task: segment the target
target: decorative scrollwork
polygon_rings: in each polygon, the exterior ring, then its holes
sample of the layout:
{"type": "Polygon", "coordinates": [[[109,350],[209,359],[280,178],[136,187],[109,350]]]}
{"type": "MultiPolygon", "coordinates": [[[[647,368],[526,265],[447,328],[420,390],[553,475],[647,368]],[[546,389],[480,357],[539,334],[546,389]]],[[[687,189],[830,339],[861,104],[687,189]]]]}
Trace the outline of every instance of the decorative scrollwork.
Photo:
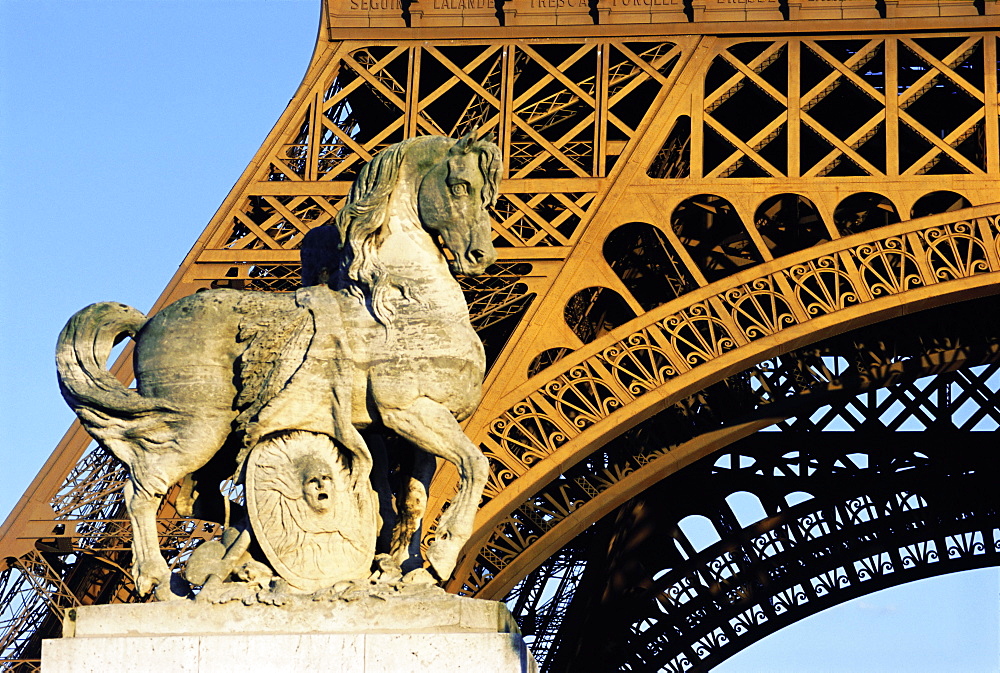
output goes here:
{"type": "Polygon", "coordinates": [[[900,549],[901,563],[904,568],[912,568],[925,565],[938,559],[938,553],[935,542],[932,540],[918,542],[905,546],[900,549]]]}
{"type": "Polygon", "coordinates": [[[994,239],[994,249],[999,257],[1000,255],[1000,214],[983,218],[984,227],[989,231],[988,235],[994,239]]]}
{"type": "Polygon", "coordinates": [[[733,556],[732,552],[727,551],[717,558],[711,560],[708,564],[709,571],[713,579],[720,584],[729,578],[739,574],[740,568],[733,556]]]}
{"type": "Polygon", "coordinates": [[[833,256],[826,256],[789,268],[788,274],[794,285],[796,298],[802,305],[809,316],[813,317],[828,314],[855,304],[859,302],[859,296],[850,275],[841,267],[840,260],[833,256]]]}
{"type": "Polygon", "coordinates": [[[807,592],[802,589],[801,584],[796,586],[777,592],[773,600],[773,606],[776,614],[780,615],[807,603],[809,599],[807,592]]]}
{"type": "Polygon", "coordinates": [[[757,551],[759,558],[767,558],[781,553],[787,551],[790,539],[784,531],[780,530],[774,530],[753,539],[751,543],[757,551]]]}
{"type": "Polygon", "coordinates": [[[729,306],[732,318],[749,341],[774,334],[797,321],[787,301],[775,288],[774,281],[769,277],[756,279],[748,284],[731,289],[724,293],[724,298],[729,306]]]}
{"type": "Polygon", "coordinates": [[[867,288],[873,297],[896,294],[923,285],[917,258],[908,248],[906,241],[903,237],[893,237],[856,247],[852,252],[860,264],[862,277],[867,288]]]}
{"type": "Polygon", "coordinates": [[[506,486],[514,481],[518,475],[508,465],[498,458],[491,448],[485,445],[481,445],[481,449],[489,461],[490,465],[490,472],[484,494],[488,498],[496,497],[506,486]]]}
{"type": "Polygon", "coordinates": [[[974,224],[965,221],[926,230],[922,236],[927,245],[926,257],[936,280],[941,281],[952,280],[990,271],[990,266],[985,246],[976,236],[976,228],[974,224]]]}
{"type": "Polygon", "coordinates": [[[563,375],[545,385],[543,391],[562,418],[576,428],[583,429],[597,422],[621,406],[623,402],[600,376],[584,364],[571,369],[563,375]]]}
{"type": "Polygon", "coordinates": [[[660,325],[670,340],[671,344],[687,365],[694,366],[708,362],[737,347],[737,343],[723,320],[716,316],[708,303],[700,303],[691,306],[687,309],[663,320],[660,325]]]}
{"type": "Polygon", "coordinates": [[[603,351],[600,356],[601,360],[610,370],[619,384],[636,397],[664,383],[677,373],[666,350],[655,343],[646,329],[632,334],[603,351]]]}
{"type": "Polygon", "coordinates": [[[870,521],[877,518],[878,514],[875,510],[875,505],[869,497],[865,495],[850,500],[846,502],[847,519],[849,524],[855,524],[870,521]]]}
{"type": "Polygon", "coordinates": [[[492,424],[490,435],[496,442],[527,466],[549,455],[567,440],[567,436],[548,414],[540,410],[530,401],[524,401],[511,409],[492,424]]]}
{"type": "Polygon", "coordinates": [[[947,555],[950,558],[960,558],[985,552],[985,545],[981,531],[968,531],[961,533],[948,536],[944,539],[947,555]]]}
{"type": "Polygon", "coordinates": [[[916,493],[908,492],[898,492],[893,499],[890,499],[886,506],[886,513],[890,514],[896,511],[904,512],[916,510],[927,507],[928,504],[922,496],[916,493]]]}
{"type": "Polygon", "coordinates": [[[492,571],[498,571],[517,558],[522,551],[527,548],[540,537],[540,533],[528,530],[519,519],[508,518],[501,522],[498,528],[504,530],[504,535],[493,539],[488,546],[490,556],[493,562],[492,571]]]}

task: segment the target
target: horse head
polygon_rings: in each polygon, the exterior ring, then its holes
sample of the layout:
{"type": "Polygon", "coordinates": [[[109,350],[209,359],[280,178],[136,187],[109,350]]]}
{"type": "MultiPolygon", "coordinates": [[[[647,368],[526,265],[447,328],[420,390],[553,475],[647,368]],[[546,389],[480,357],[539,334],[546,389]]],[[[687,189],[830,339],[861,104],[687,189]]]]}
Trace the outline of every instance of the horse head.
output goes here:
{"type": "Polygon", "coordinates": [[[442,160],[436,163],[422,178],[417,197],[419,218],[425,229],[440,236],[444,245],[452,254],[450,266],[453,273],[468,275],[479,275],[498,258],[491,240],[491,224],[487,208],[495,204],[501,167],[499,148],[490,139],[476,140],[474,129],[454,142],[442,160]]]}
{"type": "Polygon", "coordinates": [[[371,298],[372,311],[378,321],[388,325],[393,315],[390,287],[399,285],[400,278],[390,279],[380,259],[379,251],[395,194],[408,201],[402,211],[412,213],[414,226],[421,227],[432,236],[438,236],[451,254],[450,269],[454,274],[479,275],[498,257],[491,241],[491,224],[487,209],[496,202],[502,162],[499,149],[490,139],[476,140],[474,130],[457,140],[436,136],[422,136],[408,139],[386,148],[361,168],[344,205],[331,226],[318,227],[307,234],[301,245],[303,282],[305,286],[323,283],[371,298]],[[396,189],[401,180],[408,180],[407,189],[396,189]]]}

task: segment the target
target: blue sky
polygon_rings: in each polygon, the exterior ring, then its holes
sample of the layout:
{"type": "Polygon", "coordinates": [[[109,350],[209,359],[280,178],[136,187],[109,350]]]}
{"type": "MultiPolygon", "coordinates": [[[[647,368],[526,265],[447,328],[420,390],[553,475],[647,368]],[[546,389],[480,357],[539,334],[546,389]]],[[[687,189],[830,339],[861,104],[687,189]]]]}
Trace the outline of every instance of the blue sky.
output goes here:
{"type": "MultiPolygon", "coordinates": [[[[0,305],[0,517],[8,514],[73,419],[55,384],[52,351],[59,330],[71,313],[94,301],[117,300],[147,311],[279,117],[304,74],[316,35],[319,0],[60,0],[0,0],[0,261],[4,274],[0,305]]],[[[770,637],[719,667],[718,671],[870,671],[1000,671],[1000,571],[989,569],[929,580],[868,596],[817,615],[770,637]]]]}

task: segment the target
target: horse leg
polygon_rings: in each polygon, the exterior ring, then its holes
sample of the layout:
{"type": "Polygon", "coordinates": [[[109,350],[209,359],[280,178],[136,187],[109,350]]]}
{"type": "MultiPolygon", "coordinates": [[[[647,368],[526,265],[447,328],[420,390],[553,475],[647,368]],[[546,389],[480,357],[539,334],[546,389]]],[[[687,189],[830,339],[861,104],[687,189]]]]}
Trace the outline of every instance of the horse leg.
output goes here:
{"type": "Polygon", "coordinates": [[[426,397],[419,397],[405,409],[379,408],[383,424],[423,451],[453,463],[459,472],[459,491],[439,522],[434,542],[428,548],[427,559],[440,580],[446,579],[451,575],[462,547],[471,535],[476,511],[489,474],[488,461],[476,445],[467,438],[452,414],[445,406],[426,397]]]}
{"type": "Polygon", "coordinates": [[[124,494],[133,532],[133,565],[132,572],[136,588],[139,594],[144,596],[155,590],[156,596],[159,600],[181,598],[170,590],[171,572],[161,553],[157,533],[156,515],[162,495],[150,494],[131,480],[124,485],[124,494]]]}
{"type": "Polygon", "coordinates": [[[412,467],[405,486],[397,497],[397,521],[393,528],[390,553],[394,560],[404,572],[420,567],[419,544],[419,533],[427,502],[427,490],[436,468],[436,460],[432,454],[416,450],[412,455],[412,467]]]}
{"type": "Polygon", "coordinates": [[[155,590],[156,599],[165,600],[184,597],[173,592],[170,585],[173,575],[161,553],[157,525],[157,514],[161,500],[172,486],[207,464],[223,444],[228,434],[233,414],[230,410],[217,411],[202,409],[195,415],[188,416],[184,422],[167,428],[160,433],[148,435],[161,440],[154,451],[149,448],[150,441],[136,441],[128,452],[120,446],[116,454],[126,456],[130,477],[123,490],[133,530],[133,575],[138,592],[144,596],[155,590]]]}

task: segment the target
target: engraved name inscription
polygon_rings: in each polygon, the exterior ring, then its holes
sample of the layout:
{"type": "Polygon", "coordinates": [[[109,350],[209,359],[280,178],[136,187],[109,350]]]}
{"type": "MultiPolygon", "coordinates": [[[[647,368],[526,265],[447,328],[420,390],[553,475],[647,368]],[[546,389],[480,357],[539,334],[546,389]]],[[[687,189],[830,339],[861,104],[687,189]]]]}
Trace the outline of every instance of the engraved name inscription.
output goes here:
{"type": "Polygon", "coordinates": [[[401,4],[400,0],[350,0],[350,10],[364,12],[384,10],[397,10],[401,11],[401,4]]]}
{"type": "Polygon", "coordinates": [[[453,10],[476,9],[494,9],[494,4],[493,0],[433,0],[433,8],[436,10],[453,10]]]}
{"type": "Polygon", "coordinates": [[[611,4],[613,7],[648,6],[683,6],[685,0],[612,0],[611,4]]]}
{"type": "Polygon", "coordinates": [[[530,0],[530,8],[559,8],[563,7],[584,8],[590,9],[588,0],[530,0]]]}

